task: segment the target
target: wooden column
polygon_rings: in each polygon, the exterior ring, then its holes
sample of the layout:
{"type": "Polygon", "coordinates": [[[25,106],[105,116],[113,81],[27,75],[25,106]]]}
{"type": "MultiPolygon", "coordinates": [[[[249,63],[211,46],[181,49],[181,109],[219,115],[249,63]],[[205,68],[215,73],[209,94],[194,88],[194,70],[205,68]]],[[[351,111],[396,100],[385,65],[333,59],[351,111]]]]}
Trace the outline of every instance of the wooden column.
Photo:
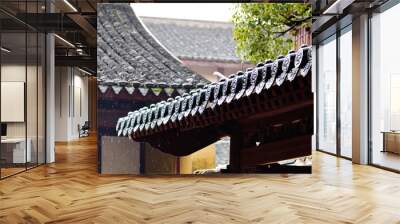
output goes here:
{"type": "Polygon", "coordinates": [[[235,128],[230,136],[230,163],[228,167],[228,172],[231,173],[239,173],[241,170],[241,151],[243,147],[243,135],[242,130],[239,127],[235,128]]]}
{"type": "Polygon", "coordinates": [[[89,114],[88,118],[90,126],[90,131],[93,132],[97,132],[97,81],[96,77],[89,77],[88,82],[88,110],[89,114]]]}

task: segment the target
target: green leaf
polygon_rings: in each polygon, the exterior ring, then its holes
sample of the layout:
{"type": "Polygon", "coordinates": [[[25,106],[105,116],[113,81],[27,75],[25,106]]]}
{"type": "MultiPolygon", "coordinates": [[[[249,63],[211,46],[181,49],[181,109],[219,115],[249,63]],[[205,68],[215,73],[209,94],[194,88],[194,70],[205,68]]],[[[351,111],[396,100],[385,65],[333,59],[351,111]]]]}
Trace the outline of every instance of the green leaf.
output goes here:
{"type": "Polygon", "coordinates": [[[237,44],[236,53],[241,59],[255,63],[269,59],[273,59],[280,55],[286,55],[288,51],[294,48],[294,38],[299,28],[307,28],[311,27],[311,5],[298,3],[240,3],[235,5],[232,20],[234,24],[233,37],[237,44]]]}

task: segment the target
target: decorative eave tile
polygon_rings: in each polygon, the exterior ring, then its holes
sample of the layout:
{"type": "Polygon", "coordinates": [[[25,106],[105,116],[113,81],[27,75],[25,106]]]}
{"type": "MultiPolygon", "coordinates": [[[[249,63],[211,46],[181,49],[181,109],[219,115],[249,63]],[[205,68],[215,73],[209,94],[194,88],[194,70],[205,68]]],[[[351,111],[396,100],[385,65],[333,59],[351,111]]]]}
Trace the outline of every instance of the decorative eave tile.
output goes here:
{"type": "Polygon", "coordinates": [[[112,88],[115,94],[118,95],[122,89],[122,87],[120,86],[112,86],[112,88]]]}
{"type": "Polygon", "coordinates": [[[138,88],[140,92],[142,95],[142,96],[146,96],[149,90],[148,88],[144,87],[140,87],[138,88]]]}
{"type": "Polygon", "coordinates": [[[98,87],[101,93],[103,93],[103,94],[107,91],[108,87],[107,85],[98,85],[98,87]]]}

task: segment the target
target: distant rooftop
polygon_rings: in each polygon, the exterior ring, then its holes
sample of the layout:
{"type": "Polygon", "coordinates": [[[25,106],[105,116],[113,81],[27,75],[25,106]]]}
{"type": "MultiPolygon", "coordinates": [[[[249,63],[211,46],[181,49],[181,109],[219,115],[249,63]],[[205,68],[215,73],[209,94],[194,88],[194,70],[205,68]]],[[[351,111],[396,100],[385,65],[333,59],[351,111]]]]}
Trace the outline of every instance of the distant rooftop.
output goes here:
{"type": "Polygon", "coordinates": [[[144,17],[140,17],[141,20],[150,31],[164,46],[176,56],[181,59],[214,61],[231,62],[241,62],[240,58],[236,56],[235,52],[236,44],[233,39],[232,33],[233,31],[233,24],[229,22],[219,22],[194,20],[176,19],[166,18],[144,17]]]}
{"type": "Polygon", "coordinates": [[[135,84],[137,85],[152,84],[183,85],[184,84],[195,85],[209,82],[186,67],[174,56],[154,39],[136,16],[129,4],[114,3],[110,4],[104,4],[98,4],[98,46],[97,50],[98,70],[98,81],[104,83],[111,83],[121,85],[126,85],[135,84]]]}

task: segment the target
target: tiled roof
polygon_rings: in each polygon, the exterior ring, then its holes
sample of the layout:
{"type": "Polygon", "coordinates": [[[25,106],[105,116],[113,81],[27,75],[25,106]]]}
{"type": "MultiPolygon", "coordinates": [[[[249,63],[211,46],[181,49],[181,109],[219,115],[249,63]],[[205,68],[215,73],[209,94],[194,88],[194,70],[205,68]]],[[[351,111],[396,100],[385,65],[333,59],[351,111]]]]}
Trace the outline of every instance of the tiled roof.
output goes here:
{"type": "Polygon", "coordinates": [[[98,4],[98,46],[97,50],[98,72],[98,81],[102,84],[112,83],[112,84],[141,86],[146,83],[152,84],[175,85],[181,85],[186,84],[193,85],[209,82],[182,65],[180,61],[172,55],[161,45],[152,36],[145,28],[141,22],[136,16],[128,3],[122,4],[118,3],[98,4]]]}
{"type": "Polygon", "coordinates": [[[229,22],[218,22],[208,21],[188,20],[163,18],[141,17],[142,21],[155,37],[169,50],[176,56],[182,59],[188,59],[216,61],[241,62],[240,58],[236,56],[235,52],[236,44],[233,39],[232,32],[233,28],[233,24],[229,22]]]}
{"type": "Polygon", "coordinates": [[[128,113],[128,116],[120,118],[116,126],[118,135],[137,137],[142,137],[167,130],[171,128],[171,123],[195,117],[201,118],[204,111],[208,109],[214,110],[224,104],[229,104],[235,101],[241,100],[246,97],[255,94],[259,94],[273,88],[278,88],[285,82],[291,82],[298,77],[304,77],[311,73],[311,47],[304,46],[296,52],[292,51],[285,57],[281,56],[274,61],[267,61],[264,63],[259,63],[254,69],[249,69],[245,72],[240,72],[216,83],[212,83],[190,93],[179,96],[151,105],[150,108],[144,107],[136,111],[128,113]]]}

